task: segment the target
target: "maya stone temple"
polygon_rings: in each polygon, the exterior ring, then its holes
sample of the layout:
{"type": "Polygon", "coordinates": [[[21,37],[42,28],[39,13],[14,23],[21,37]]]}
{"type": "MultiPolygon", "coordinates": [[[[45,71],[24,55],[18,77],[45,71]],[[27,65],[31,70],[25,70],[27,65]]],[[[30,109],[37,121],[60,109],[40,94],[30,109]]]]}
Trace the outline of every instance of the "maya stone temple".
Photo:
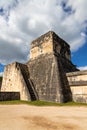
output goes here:
{"type": "Polygon", "coordinates": [[[30,57],[29,61],[25,64],[23,64],[15,62],[6,66],[4,72],[4,74],[2,84],[0,90],[0,99],[1,101],[6,100],[14,100],[18,99],[23,100],[32,100],[30,101],[39,100],[47,101],[60,102],[66,102],[70,101],[81,102],[87,102],[87,71],[79,71],[76,67],[71,61],[71,57],[70,46],[62,39],[55,33],[53,31],[49,31],[49,32],[41,36],[35,40],[31,42],[30,57]]]}

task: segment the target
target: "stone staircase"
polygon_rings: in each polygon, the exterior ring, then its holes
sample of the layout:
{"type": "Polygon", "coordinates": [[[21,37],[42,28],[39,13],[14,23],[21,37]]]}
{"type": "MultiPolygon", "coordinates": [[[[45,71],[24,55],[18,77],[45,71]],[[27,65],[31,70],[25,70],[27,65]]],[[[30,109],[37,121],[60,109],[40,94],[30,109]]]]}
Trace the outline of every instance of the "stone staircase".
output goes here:
{"type": "Polygon", "coordinates": [[[32,101],[37,100],[38,100],[38,95],[36,91],[33,83],[30,78],[29,71],[27,66],[22,64],[19,64],[23,78],[24,78],[26,85],[29,91],[30,95],[32,101]]]}

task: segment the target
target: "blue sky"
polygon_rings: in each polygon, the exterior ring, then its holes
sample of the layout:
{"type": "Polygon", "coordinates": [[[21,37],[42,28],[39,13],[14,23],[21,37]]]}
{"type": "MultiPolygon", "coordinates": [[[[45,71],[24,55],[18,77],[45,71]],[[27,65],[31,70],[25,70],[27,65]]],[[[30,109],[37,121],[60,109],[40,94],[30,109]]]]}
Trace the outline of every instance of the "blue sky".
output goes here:
{"type": "Polygon", "coordinates": [[[87,43],[85,43],[79,50],[73,53],[72,54],[72,61],[79,69],[83,70],[87,70],[87,43]]]}
{"type": "Polygon", "coordinates": [[[4,67],[1,63],[0,65],[0,72],[3,72],[4,71],[4,67]]]}
{"type": "Polygon", "coordinates": [[[86,12],[87,6],[87,0],[75,0],[77,1],[71,0],[21,0],[0,0],[0,64],[0,72],[3,72],[3,67],[1,64],[5,65],[11,63],[15,61],[23,63],[27,62],[29,58],[30,45],[31,41],[50,30],[54,31],[69,44],[70,44],[72,55],[72,60],[75,65],[81,69],[87,69],[87,59],[86,61],[87,53],[87,10],[86,12]]]}

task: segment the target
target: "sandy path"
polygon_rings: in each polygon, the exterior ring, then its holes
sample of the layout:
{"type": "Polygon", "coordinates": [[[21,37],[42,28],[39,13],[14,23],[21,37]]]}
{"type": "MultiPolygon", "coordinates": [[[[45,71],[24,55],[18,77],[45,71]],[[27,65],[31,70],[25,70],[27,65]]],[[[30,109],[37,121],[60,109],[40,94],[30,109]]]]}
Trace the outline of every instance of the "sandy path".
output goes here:
{"type": "Polygon", "coordinates": [[[85,107],[40,107],[24,105],[0,105],[0,130],[87,130],[87,108],[85,107]]]}

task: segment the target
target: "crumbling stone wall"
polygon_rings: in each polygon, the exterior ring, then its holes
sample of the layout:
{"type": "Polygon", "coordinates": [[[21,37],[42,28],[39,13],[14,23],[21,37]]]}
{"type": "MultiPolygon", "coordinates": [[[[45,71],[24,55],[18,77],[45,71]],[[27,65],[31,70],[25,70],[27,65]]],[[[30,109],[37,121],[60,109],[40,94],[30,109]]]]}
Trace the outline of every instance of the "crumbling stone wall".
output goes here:
{"type": "Polygon", "coordinates": [[[0,92],[0,101],[7,101],[16,100],[20,100],[20,92],[0,92]]]}
{"type": "Polygon", "coordinates": [[[15,63],[17,62],[10,64],[6,66],[4,71],[3,80],[1,88],[1,92],[20,92],[20,99],[23,100],[30,100],[30,95],[26,84],[22,74],[21,71],[19,64],[20,63],[15,63]]]}
{"type": "Polygon", "coordinates": [[[57,35],[53,32],[51,31],[49,31],[49,32],[41,36],[35,40],[31,43],[30,58],[34,59],[35,58],[42,54],[51,53],[55,53],[59,54],[63,57],[69,60],[71,60],[70,46],[62,39],[57,35]]]}
{"type": "Polygon", "coordinates": [[[32,42],[31,45],[30,55],[30,59],[33,59],[37,57],[42,54],[51,53],[53,53],[53,38],[51,34],[51,32],[49,32],[45,34],[40,37],[32,42]],[[43,43],[44,43],[44,44],[43,45],[43,43]]]}
{"type": "Polygon", "coordinates": [[[66,77],[64,74],[64,72],[62,66],[60,62],[60,60],[59,60],[52,54],[48,54],[44,55],[41,55],[37,58],[33,60],[31,60],[27,63],[29,70],[30,74],[30,78],[32,81],[34,85],[39,96],[39,99],[42,100],[50,101],[61,102],[65,102],[70,101],[72,100],[71,93],[66,77]],[[63,81],[64,79],[64,83],[63,81]]]}
{"type": "Polygon", "coordinates": [[[80,71],[69,73],[66,74],[69,84],[70,87],[72,92],[73,101],[78,102],[83,102],[87,103],[87,70],[83,71],[80,71]]]}
{"type": "Polygon", "coordinates": [[[51,32],[52,36],[53,41],[52,39],[53,45],[53,49],[54,53],[62,55],[60,56],[63,57],[65,59],[70,61],[71,59],[71,55],[69,43],[68,45],[66,42],[53,32],[51,32]]]}

